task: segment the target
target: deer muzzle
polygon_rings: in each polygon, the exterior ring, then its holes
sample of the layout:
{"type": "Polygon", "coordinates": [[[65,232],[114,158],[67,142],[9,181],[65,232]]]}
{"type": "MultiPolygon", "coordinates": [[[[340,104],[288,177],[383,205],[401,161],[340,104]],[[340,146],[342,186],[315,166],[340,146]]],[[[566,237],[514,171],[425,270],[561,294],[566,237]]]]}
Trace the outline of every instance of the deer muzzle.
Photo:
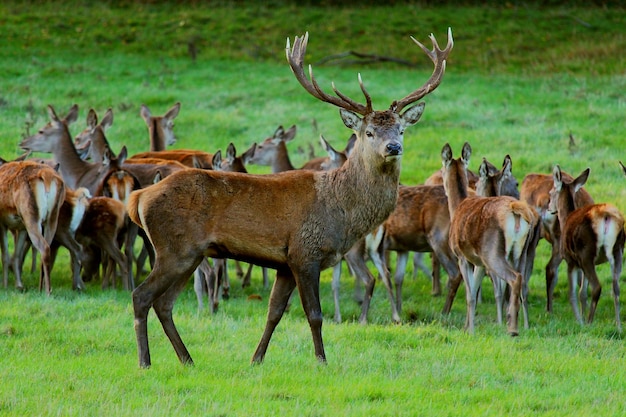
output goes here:
{"type": "Polygon", "coordinates": [[[386,156],[397,156],[402,155],[402,150],[403,152],[402,146],[403,145],[398,142],[391,142],[386,145],[386,156]]]}

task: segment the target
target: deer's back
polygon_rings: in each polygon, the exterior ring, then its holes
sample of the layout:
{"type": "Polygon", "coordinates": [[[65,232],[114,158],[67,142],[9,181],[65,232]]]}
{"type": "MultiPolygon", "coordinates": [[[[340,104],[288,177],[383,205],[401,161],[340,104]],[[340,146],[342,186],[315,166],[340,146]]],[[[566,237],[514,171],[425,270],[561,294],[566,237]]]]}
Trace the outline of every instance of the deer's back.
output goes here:
{"type": "Polygon", "coordinates": [[[446,195],[443,186],[432,186],[422,185],[412,187],[400,186],[396,208],[384,223],[386,244],[390,250],[410,250],[420,245],[424,245],[424,250],[428,250],[430,246],[427,239],[434,233],[445,234],[446,241],[450,222],[450,218],[446,195]]]}
{"type": "Polygon", "coordinates": [[[450,246],[457,255],[466,257],[470,262],[480,265],[483,254],[497,250],[501,250],[503,254],[509,248],[527,238],[529,229],[538,221],[538,216],[530,206],[511,197],[502,196],[500,197],[468,197],[459,204],[452,219],[450,229],[450,246]]]}
{"type": "MultiPolygon", "coordinates": [[[[570,213],[565,222],[564,231],[562,235],[562,251],[565,258],[569,262],[574,261],[580,266],[584,260],[583,255],[587,251],[598,251],[600,247],[605,246],[612,248],[615,243],[624,246],[624,218],[617,208],[611,204],[604,203],[585,206],[577,209],[570,213]]],[[[604,262],[606,258],[601,258],[598,262],[604,262]]]]}

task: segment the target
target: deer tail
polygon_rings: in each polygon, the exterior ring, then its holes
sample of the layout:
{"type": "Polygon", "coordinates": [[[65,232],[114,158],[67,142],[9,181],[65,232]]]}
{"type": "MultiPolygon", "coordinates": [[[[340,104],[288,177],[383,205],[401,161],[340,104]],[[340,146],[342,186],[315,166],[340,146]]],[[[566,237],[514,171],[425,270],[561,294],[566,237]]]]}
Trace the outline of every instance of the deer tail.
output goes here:
{"type": "Polygon", "coordinates": [[[145,228],[141,220],[139,204],[141,203],[141,195],[143,190],[136,190],[131,193],[128,200],[127,209],[128,215],[130,219],[140,227],[145,228]]]}

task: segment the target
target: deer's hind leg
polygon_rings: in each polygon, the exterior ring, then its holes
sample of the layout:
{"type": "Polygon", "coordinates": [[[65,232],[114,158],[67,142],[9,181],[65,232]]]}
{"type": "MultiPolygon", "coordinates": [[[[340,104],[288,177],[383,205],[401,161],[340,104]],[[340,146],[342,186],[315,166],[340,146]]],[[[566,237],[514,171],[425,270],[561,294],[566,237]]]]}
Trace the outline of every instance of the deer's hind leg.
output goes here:
{"type": "Polygon", "coordinates": [[[192,256],[168,251],[164,253],[158,253],[152,272],[132,293],[135,327],[140,367],[147,368],[151,366],[147,329],[147,318],[149,310],[153,306],[166,334],[170,340],[181,362],[191,364],[193,363],[190,355],[178,333],[172,318],[172,311],[175,300],[202,259],[202,255],[192,256]]]}

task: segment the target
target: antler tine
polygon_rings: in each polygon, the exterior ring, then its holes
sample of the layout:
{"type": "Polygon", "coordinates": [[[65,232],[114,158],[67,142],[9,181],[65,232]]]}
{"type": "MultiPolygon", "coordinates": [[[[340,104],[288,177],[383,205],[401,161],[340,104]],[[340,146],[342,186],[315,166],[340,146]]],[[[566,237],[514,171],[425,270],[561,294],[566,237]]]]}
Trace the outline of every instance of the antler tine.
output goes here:
{"type": "Polygon", "coordinates": [[[448,28],[448,40],[445,50],[440,48],[436,39],[433,34],[428,35],[433,45],[433,49],[429,51],[423,44],[412,37],[411,38],[427,55],[435,65],[432,75],[423,86],[408,95],[402,99],[394,102],[391,107],[398,113],[406,106],[417,101],[436,89],[439,85],[445,72],[447,58],[454,45],[451,28],[448,28]]]}
{"type": "MultiPolygon", "coordinates": [[[[365,88],[360,73],[358,75],[358,79],[360,87],[364,95],[366,100],[365,113],[359,113],[363,115],[373,111],[371,97],[365,88]]],[[[332,86],[333,90],[340,98],[349,103],[355,107],[364,107],[360,104],[355,102],[351,99],[343,94],[337,89],[333,82],[332,86]]]]}
{"type": "Polygon", "coordinates": [[[295,36],[293,47],[291,47],[289,39],[287,39],[286,48],[286,56],[292,70],[296,78],[306,91],[318,99],[344,109],[352,111],[362,115],[365,115],[372,111],[371,100],[364,87],[359,77],[359,81],[367,102],[366,106],[356,102],[338,91],[333,82],[332,87],[337,96],[333,96],[326,93],[320,88],[314,77],[311,64],[309,67],[309,78],[304,74],[303,65],[304,57],[308,41],[308,31],[303,37],[295,36]]]}

